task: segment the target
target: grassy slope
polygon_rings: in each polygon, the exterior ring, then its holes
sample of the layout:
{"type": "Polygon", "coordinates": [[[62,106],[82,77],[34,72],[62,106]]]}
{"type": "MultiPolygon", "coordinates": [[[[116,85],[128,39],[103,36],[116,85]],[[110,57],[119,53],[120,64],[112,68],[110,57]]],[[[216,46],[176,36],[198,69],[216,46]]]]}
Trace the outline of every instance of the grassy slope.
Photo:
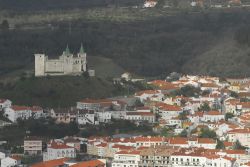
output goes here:
{"type": "Polygon", "coordinates": [[[56,77],[48,78],[34,78],[22,79],[18,81],[1,87],[0,90],[0,97],[10,98],[15,104],[40,105],[47,107],[51,107],[51,106],[55,107],[74,106],[76,101],[86,97],[93,98],[100,98],[109,97],[115,94],[115,89],[111,82],[102,79],[94,78],[87,79],[83,77],[56,77]]]}
{"type": "Polygon", "coordinates": [[[89,56],[88,59],[88,67],[95,70],[96,76],[104,78],[109,77],[117,77],[121,76],[121,75],[124,71],[124,69],[123,69],[115,63],[110,59],[102,57],[94,56],[89,56]]]}

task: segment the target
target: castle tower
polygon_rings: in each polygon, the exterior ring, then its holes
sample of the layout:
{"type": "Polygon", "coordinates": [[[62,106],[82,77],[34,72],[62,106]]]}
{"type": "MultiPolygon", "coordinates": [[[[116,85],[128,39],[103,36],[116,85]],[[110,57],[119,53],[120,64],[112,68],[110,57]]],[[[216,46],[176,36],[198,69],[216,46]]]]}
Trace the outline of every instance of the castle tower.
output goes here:
{"type": "Polygon", "coordinates": [[[64,66],[63,64],[64,74],[69,74],[73,72],[73,64],[74,60],[73,59],[73,55],[70,51],[69,47],[67,44],[65,51],[64,51],[62,56],[64,64],[64,66]]]}
{"type": "Polygon", "coordinates": [[[46,58],[45,54],[36,54],[34,55],[35,57],[35,76],[45,76],[45,64],[46,58]]]}
{"type": "Polygon", "coordinates": [[[65,51],[64,50],[63,55],[71,55],[68,45],[67,44],[65,51]]]}
{"type": "Polygon", "coordinates": [[[87,70],[87,66],[86,53],[84,50],[82,43],[79,51],[79,52],[77,56],[80,58],[81,58],[82,71],[86,71],[87,70]]]}

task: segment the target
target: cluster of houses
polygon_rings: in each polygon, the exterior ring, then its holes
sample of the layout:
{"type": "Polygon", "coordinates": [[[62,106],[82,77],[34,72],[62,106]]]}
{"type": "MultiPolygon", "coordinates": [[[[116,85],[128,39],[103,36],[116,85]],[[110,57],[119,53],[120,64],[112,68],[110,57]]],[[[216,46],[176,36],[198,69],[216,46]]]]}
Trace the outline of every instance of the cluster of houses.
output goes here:
{"type": "MultiPolygon", "coordinates": [[[[161,166],[172,167],[197,166],[230,167],[228,166],[246,167],[250,166],[250,156],[249,152],[250,144],[250,78],[243,78],[235,79],[228,78],[223,80],[217,77],[183,75],[179,79],[171,81],[161,80],[155,80],[147,82],[149,89],[136,92],[133,96],[105,99],[83,99],[76,102],[76,106],[68,108],[44,109],[38,106],[14,106],[10,100],[0,99],[0,109],[3,115],[10,121],[15,124],[19,119],[24,120],[31,118],[36,119],[50,117],[54,119],[56,123],[66,123],[75,122],[81,127],[87,124],[97,126],[101,124],[110,123],[114,120],[127,120],[138,125],[148,124],[158,136],[142,136],[138,135],[134,136],[114,138],[109,136],[103,137],[98,136],[86,138],[74,137],[68,137],[46,141],[46,146],[41,138],[35,137],[26,137],[24,140],[24,153],[32,155],[43,155],[43,161],[40,165],[46,163],[59,163],[60,165],[76,166],[76,162],[69,165],[71,161],[68,159],[76,158],[77,154],[83,151],[82,147],[87,147],[84,149],[87,154],[97,157],[94,161],[101,162],[100,166],[105,166],[104,161],[96,159],[110,159],[112,167],[126,167],[161,166]],[[214,132],[217,138],[205,138],[201,136],[204,129],[214,132]],[[167,130],[169,137],[165,137],[161,136],[163,130],[167,130]],[[241,148],[235,148],[236,143],[240,144],[241,148]],[[223,145],[223,148],[218,148],[219,143],[223,145]],[[190,94],[185,94],[186,90],[190,94]]],[[[5,166],[19,165],[20,161],[15,155],[10,155],[1,157],[1,164],[10,164],[5,166]]]]}
{"type": "MultiPolygon", "coordinates": [[[[172,7],[176,5],[182,6],[185,7],[205,7],[220,8],[231,7],[235,6],[239,7],[240,6],[245,7],[249,7],[250,5],[250,1],[246,0],[178,0],[174,2],[174,0],[163,0],[164,7],[172,7]]],[[[156,6],[160,0],[146,0],[143,7],[146,8],[151,8],[156,6]]]]}
{"type": "Polygon", "coordinates": [[[250,155],[244,150],[232,150],[228,144],[226,149],[222,150],[220,149],[216,149],[216,141],[212,139],[206,138],[200,138],[162,137],[156,137],[150,136],[144,137],[140,137],[123,138],[94,137],[88,139],[88,145],[87,150],[89,154],[93,154],[105,158],[112,158],[112,167],[122,167],[126,166],[128,167],[153,166],[176,167],[188,167],[197,166],[204,167],[202,166],[210,167],[208,166],[219,167],[228,167],[237,166],[246,167],[250,165],[249,161],[250,155]]]}

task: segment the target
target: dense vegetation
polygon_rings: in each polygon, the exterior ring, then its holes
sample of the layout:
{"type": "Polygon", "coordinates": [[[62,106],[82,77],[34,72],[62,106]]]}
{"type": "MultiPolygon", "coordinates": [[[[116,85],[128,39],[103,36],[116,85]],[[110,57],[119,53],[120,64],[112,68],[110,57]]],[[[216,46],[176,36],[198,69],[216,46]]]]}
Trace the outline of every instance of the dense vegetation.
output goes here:
{"type": "Polygon", "coordinates": [[[152,127],[145,124],[143,125],[138,126],[131,122],[127,120],[112,120],[114,121],[110,124],[105,124],[98,126],[86,126],[84,130],[81,131],[81,135],[82,137],[97,136],[111,136],[117,134],[122,134],[126,133],[131,134],[143,134],[147,135],[154,134],[152,131],[152,127]]]}
{"type": "MultiPolygon", "coordinates": [[[[123,10],[115,9],[101,9],[104,10],[112,10],[101,20],[93,20],[94,15],[89,20],[85,18],[77,17],[77,20],[65,21],[52,20],[52,22],[26,25],[17,25],[18,29],[0,32],[0,73],[27,68],[32,69],[34,60],[33,54],[37,52],[45,52],[50,55],[60,54],[68,42],[73,52],[77,52],[82,41],[90,56],[101,56],[110,58],[126,70],[139,74],[149,76],[165,74],[174,71],[189,73],[196,73],[216,75],[235,76],[246,76],[250,70],[248,64],[250,50],[246,44],[247,38],[243,32],[240,28],[249,26],[250,22],[248,18],[250,14],[247,10],[235,11],[204,11],[195,13],[191,11],[173,13],[169,17],[169,11],[165,11],[160,9],[146,10],[128,8],[123,10]],[[143,14],[148,17],[141,21],[143,14]],[[154,17],[147,16],[147,13],[151,13],[154,17]],[[141,15],[139,21],[136,15],[141,15]],[[120,15],[116,19],[115,15],[120,15]],[[111,20],[115,18],[116,22],[111,20]],[[126,19],[121,16],[126,16],[126,19]]],[[[29,20],[27,15],[23,15],[23,19],[29,20]]],[[[96,18],[101,17],[96,12],[96,18]]],[[[47,17],[54,17],[52,13],[47,17]]]]}
{"type": "Polygon", "coordinates": [[[70,2],[67,0],[53,0],[53,2],[50,0],[38,0],[40,1],[34,0],[0,0],[0,9],[17,10],[39,10],[58,9],[62,9],[81,8],[86,8],[101,7],[105,6],[106,7],[110,5],[117,6],[128,6],[135,5],[139,4],[143,2],[142,0],[70,0],[70,2]]]}

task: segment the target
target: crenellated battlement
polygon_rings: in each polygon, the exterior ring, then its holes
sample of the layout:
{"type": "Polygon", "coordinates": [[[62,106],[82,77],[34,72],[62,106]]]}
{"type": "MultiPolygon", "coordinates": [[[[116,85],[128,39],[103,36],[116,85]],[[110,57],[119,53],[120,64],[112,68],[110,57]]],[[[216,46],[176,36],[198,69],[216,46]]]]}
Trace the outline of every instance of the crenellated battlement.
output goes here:
{"type": "Polygon", "coordinates": [[[45,76],[50,75],[54,76],[59,75],[80,75],[84,72],[87,71],[87,61],[86,57],[87,57],[86,53],[84,50],[82,44],[79,51],[75,56],[74,54],[70,52],[68,45],[65,50],[62,54],[58,59],[49,59],[47,55],[43,54],[35,54],[35,76],[45,76]]]}

